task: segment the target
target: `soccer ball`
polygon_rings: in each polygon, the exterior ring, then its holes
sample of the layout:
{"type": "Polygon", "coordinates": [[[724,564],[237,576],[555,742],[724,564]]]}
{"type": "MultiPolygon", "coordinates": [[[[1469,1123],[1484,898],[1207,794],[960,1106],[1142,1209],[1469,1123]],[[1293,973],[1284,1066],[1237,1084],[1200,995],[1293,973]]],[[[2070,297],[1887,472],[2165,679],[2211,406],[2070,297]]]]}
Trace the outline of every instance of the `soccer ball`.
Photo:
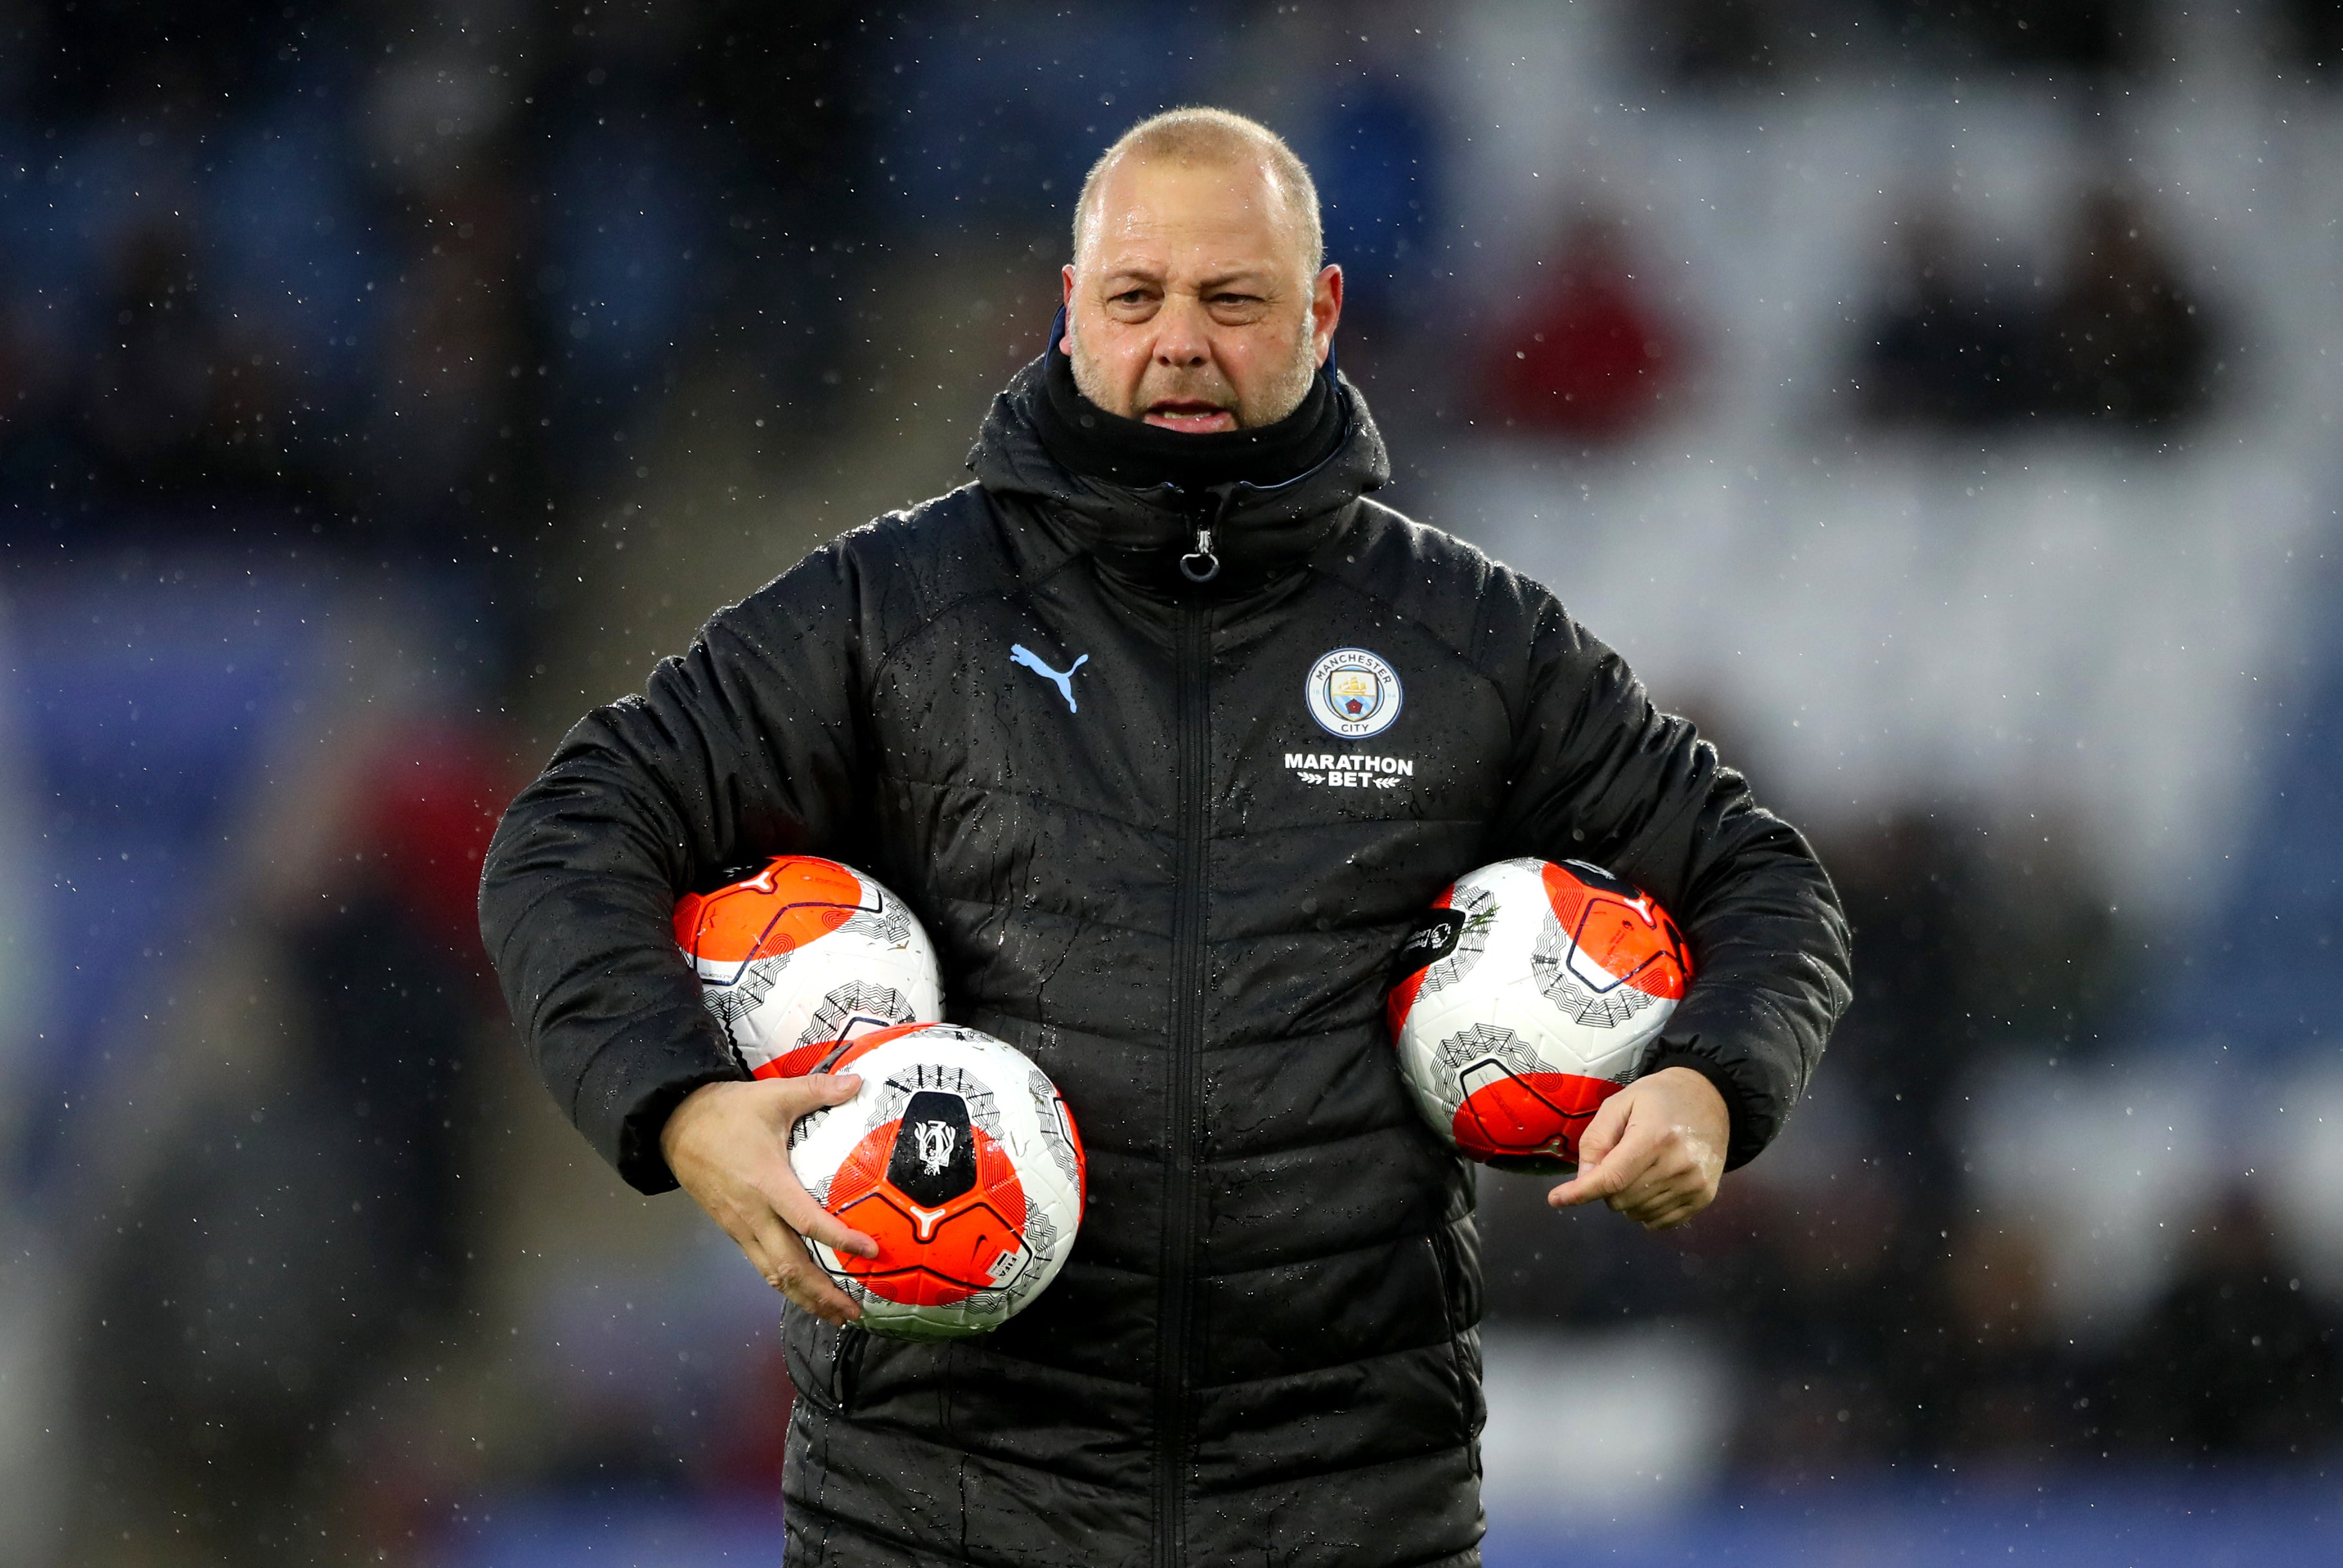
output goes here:
{"type": "Polygon", "coordinates": [[[838,862],[808,856],[775,857],[752,877],[678,901],[673,917],[676,940],[702,982],[704,1000],[745,1069],[757,1078],[791,1077],[817,1071],[859,1037],[901,1023],[942,1016],[940,970],[926,935],[900,900],[874,879],[838,862]]]}
{"type": "Polygon", "coordinates": [[[862,1307],[861,1326],[892,1338],[955,1339],[994,1329],[1024,1308],[1055,1278],[1071,1247],[1083,1211],[1086,1160],[1072,1118],[1051,1080],[1021,1051],[980,1031],[949,1024],[912,1023],[858,1040],[829,1070],[861,1075],[861,1086],[851,1101],[806,1113],[791,1128],[789,1156],[798,1178],[830,1212],[878,1242],[875,1260],[842,1254],[809,1237],[809,1250],[840,1289],[862,1307]]]}
{"type": "Polygon", "coordinates": [[[1602,1103],[1637,1075],[1646,1052],[1684,993],[1692,971],[1685,943],[1671,918],[1650,897],[1604,869],[1582,862],[1520,859],[1470,871],[1443,893],[1403,946],[1387,1010],[1403,1074],[1423,1115],[1445,1140],[1476,1161],[1506,1170],[1562,1173],[1575,1167],[1579,1136],[1602,1103]]]}

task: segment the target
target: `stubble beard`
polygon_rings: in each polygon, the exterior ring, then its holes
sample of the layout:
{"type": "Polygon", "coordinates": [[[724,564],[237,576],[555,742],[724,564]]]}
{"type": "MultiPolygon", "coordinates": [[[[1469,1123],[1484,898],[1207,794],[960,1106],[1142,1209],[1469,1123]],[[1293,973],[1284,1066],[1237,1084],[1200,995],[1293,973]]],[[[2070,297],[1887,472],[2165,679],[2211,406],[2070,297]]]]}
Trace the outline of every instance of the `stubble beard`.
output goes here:
{"type": "Polygon", "coordinates": [[[1118,408],[1119,397],[1086,348],[1083,336],[1070,318],[1067,329],[1072,371],[1077,389],[1094,405],[1130,418],[1143,419],[1147,405],[1168,399],[1197,399],[1232,407],[1240,430],[1272,425],[1292,414],[1306,397],[1317,370],[1313,319],[1305,315],[1284,369],[1262,393],[1259,407],[1250,406],[1218,371],[1208,372],[1208,380],[1192,381],[1180,378],[1152,382],[1143,377],[1137,395],[1145,401],[1136,408],[1118,408]]]}

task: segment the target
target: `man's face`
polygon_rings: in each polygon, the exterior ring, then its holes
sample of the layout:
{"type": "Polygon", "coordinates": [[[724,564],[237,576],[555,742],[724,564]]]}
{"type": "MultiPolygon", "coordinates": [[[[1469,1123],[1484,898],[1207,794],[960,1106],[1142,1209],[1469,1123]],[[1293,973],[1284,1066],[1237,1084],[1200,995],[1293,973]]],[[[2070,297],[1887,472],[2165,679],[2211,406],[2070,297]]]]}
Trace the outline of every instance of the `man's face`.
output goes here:
{"type": "Polygon", "coordinates": [[[1258,164],[1222,167],[1123,159],[1102,176],[1094,213],[1062,280],[1069,327],[1066,344],[1080,391],[1107,411],[1168,428],[1202,433],[1271,425],[1296,409],[1328,352],[1342,302],[1342,272],[1331,265],[1312,276],[1302,232],[1273,180],[1258,164]]]}

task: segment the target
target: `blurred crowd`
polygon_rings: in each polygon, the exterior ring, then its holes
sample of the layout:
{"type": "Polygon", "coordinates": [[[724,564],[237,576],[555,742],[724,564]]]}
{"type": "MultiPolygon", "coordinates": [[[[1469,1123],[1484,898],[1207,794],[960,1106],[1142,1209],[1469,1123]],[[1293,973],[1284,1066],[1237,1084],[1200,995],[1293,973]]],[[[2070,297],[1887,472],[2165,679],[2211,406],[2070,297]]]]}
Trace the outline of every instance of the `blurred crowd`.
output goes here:
{"type": "MultiPolygon", "coordinates": [[[[516,1055],[471,930],[478,857],[542,733],[513,715],[566,628],[597,612],[563,586],[593,516],[639,490],[689,390],[721,380],[811,445],[845,441],[875,407],[883,277],[953,287],[950,269],[899,266],[965,246],[1057,247],[1091,150],[1154,107],[1202,96],[1262,108],[1313,166],[1352,291],[1340,352],[1401,452],[1471,427],[1579,454],[1696,428],[1716,325],[1666,284],[1634,202],[1590,186],[1511,278],[1476,276],[1455,221],[1456,92],[1416,60],[1404,6],[1367,6],[1363,32],[1230,0],[1174,13],[916,8],[880,24],[850,6],[489,0],[471,10],[0,0],[0,628],[17,681],[0,714],[32,839],[17,944],[80,980],[23,992],[7,1024],[6,1204],[54,1254],[72,1305],[55,1330],[78,1456],[52,1508],[73,1560],[308,1562],[320,1530],[404,1554],[466,1498],[520,1492],[771,1495],[789,1400],[761,1287],[716,1244],[668,1262],[533,1272],[512,1236],[516,1055]],[[1323,65],[1278,96],[1262,38],[1323,65]]],[[[1790,1479],[1857,1463],[2303,1455],[2343,1440],[2336,1311],[2247,1181],[2207,1190],[2157,1297],[2105,1337],[2078,1342],[2046,1302],[2044,1236],[1979,1197],[1966,1140],[1976,1078],[2007,1059],[2108,1061],[2155,1024],[2236,1000],[2157,990],[2158,947],[2112,909],[2100,869],[2063,847],[2017,852],[1956,801],[1916,800],[1822,844],[1856,925],[1858,995],[1817,1087],[1830,1171],[1769,1157],[1683,1237],[1657,1242],[1601,1214],[1556,1219],[1523,1182],[1483,1184],[1491,1321],[1581,1331],[1650,1317],[1700,1324],[1732,1345],[1742,1384],[1733,1462],[1790,1479]]],[[[2235,402],[2224,353],[2237,300],[2208,286],[2155,195],[2104,166],[2075,181],[2072,233],[2022,256],[1921,192],[1877,244],[1886,260],[1834,347],[1828,418],[1956,444],[2020,426],[2174,441],[2235,402]]],[[[1670,103],[1785,92],[1838,70],[2028,70],[2087,99],[2154,65],[2145,0],[1994,6],[1680,0],[1622,12],[1630,68],[1670,103]]],[[[2288,0],[2263,16],[2266,69],[2316,89],[2343,75],[2336,8],[2288,0]]],[[[2263,833],[2273,855],[2316,836],[2324,712],[2343,709],[2341,684],[2309,701],[2297,789],[2263,833]]],[[[2289,904],[2290,933],[2331,926],[2331,879],[2289,904]]]]}
{"type": "Polygon", "coordinates": [[[2013,1060],[2102,1068],[2131,1050],[2171,950],[2119,923],[2089,868],[2055,850],[1997,849],[1985,825],[1944,809],[1891,816],[1875,837],[1821,844],[1857,931],[1856,1000],[1833,1040],[1821,1091],[1801,1131],[1834,1146],[1822,1170],[1794,1152],[1731,1180],[1710,1214],[1663,1245],[1617,1225],[1544,1212],[1541,1186],[1483,1183],[1491,1317],[1599,1329],[1627,1320],[1684,1318],[1713,1323],[1734,1347],[1743,1385],[1732,1462],[1781,1483],[1812,1482],[1852,1466],[2033,1468],[2066,1462],[2262,1463],[2324,1455],[2343,1440],[2343,1304],[2320,1289],[2247,1174],[2206,1171],[2191,1199],[2168,1212],[2170,1274],[2137,1316],[2084,1334],[2052,1298],[2059,1239],[2034,1211],[1979,1191],[1976,1091],[2013,1060]]]}
{"type": "Polygon", "coordinates": [[[418,559],[514,547],[588,485],[627,467],[681,359],[709,341],[747,343],[778,408],[820,400],[840,327],[834,258],[860,239],[843,137],[856,24],[848,7],[564,6],[488,3],[459,16],[388,5],[333,11],[23,4],[0,14],[12,36],[0,76],[0,535],[18,541],[152,527],[173,535],[301,523],[337,545],[379,541],[418,559]]]}

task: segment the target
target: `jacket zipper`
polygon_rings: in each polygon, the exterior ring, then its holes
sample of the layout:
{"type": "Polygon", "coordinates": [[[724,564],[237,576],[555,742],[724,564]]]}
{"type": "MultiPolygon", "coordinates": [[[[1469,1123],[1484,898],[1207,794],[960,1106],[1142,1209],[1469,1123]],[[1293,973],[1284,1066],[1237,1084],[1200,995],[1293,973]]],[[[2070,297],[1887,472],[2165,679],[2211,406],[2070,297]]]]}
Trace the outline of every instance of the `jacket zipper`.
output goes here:
{"type": "Polygon", "coordinates": [[[1166,1189],[1159,1311],[1161,1338],[1156,1396],[1157,1458],[1156,1561],[1159,1568],[1179,1568],[1185,1561],[1184,1515],[1194,1252],[1200,1193],[1196,1170],[1202,1072],[1206,841],[1209,820],[1209,610],[1189,603],[1180,608],[1177,662],[1177,838],[1172,983],[1173,987],[1168,1101],[1163,1141],[1166,1189]]]}

